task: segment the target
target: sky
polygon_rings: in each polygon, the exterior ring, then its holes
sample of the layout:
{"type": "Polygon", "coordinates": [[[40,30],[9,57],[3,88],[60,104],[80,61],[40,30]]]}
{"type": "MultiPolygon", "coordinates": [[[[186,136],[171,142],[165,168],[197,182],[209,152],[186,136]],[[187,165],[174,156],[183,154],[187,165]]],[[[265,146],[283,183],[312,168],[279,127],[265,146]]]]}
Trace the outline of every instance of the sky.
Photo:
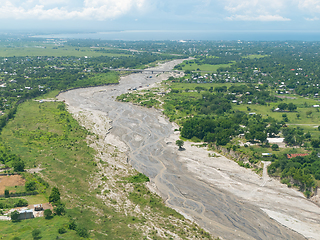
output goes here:
{"type": "Polygon", "coordinates": [[[21,30],[64,31],[101,31],[124,30],[192,30],[229,31],[273,31],[320,32],[320,0],[195,0],[9,0],[0,0],[0,30],[16,29],[21,30]]]}

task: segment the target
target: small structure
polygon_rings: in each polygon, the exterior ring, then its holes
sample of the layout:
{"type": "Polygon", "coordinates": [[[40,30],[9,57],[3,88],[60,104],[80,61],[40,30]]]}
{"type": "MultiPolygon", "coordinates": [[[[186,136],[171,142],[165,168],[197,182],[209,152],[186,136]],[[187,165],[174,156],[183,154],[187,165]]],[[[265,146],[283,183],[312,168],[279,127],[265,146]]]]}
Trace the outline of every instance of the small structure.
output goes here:
{"type": "Polygon", "coordinates": [[[264,157],[268,157],[272,156],[272,153],[262,153],[263,158],[264,157]]]}
{"type": "Polygon", "coordinates": [[[19,213],[19,220],[22,220],[34,218],[33,211],[34,210],[29,209],[28,210],[24,210],[18,211],[19,213]]]}
{"type": "Polygon", "coordinates": [[[34,205],[34,211],[42,211],[43,209],[43,208],[42,204],[36,204],[38,205],[34,205]]]}
{"type": "Polygon", "coordinates": [[[314,105],[311,107],[318,108],[320,107],[320,105],[314,105]]]}

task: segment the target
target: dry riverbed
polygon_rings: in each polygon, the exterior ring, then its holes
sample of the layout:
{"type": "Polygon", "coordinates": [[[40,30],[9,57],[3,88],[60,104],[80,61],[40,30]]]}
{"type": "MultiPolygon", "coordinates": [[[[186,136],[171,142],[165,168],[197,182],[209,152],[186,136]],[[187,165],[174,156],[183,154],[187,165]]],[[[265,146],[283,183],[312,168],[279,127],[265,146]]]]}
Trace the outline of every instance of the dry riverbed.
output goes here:
{"type": "MultiPolygon", "coordinates": [[[[105,161],[115,169],[121,169],[121,174],[132,174],[133,170],[127,162],[131,164],[134,168],[150,177],[151,181],[150,188],[162,196],[167,205],[175,209],[186,217],[195,221],[216,236],[220,236],[224,239],[306,239],[320,239],[320,208],[308,200],[299,192],[269,178],[266,173],[261,177],[250,170],[243,168],[222,156],[216,157],[209,157],[206,149],[193,146],[189,142],[185,143],[184,151],[179,151],[174,143],[178,138],[178,132],[174,132],[175,127],[164,118],[159,111],[144,108],[127,103],[116,102],[115,97],[125,92],[130,88],[141,86],[146,87],[168,78],[170,74],[153,75],[153,78],[147,78],[150,74],[141,73],[130,75],[122,78],[119,85],[74,90],[60,94],[57,99],[66,101],[69,110],[80,123],[96,134],[99,138],[90,140],[92,146],[100,152],[96,157],[101,159],[99,176],[92,184],[94,189],[103,183],[101,179],[105,176],[108,178],[120,173],[109,168],[105,171],[105,161]]],[[[116,189],[117,185],[111,181],[104,188],[102,192],[109,191],[113,193],[104,200],[109,203],[120,202],[118,211],[141,211],[130,204],[116,189]]],[[[182,60],[176,60],[169,63],[160,65],[159,69],[168,70],[182,60]]],[[[156,223],[156,218],[150,218],[150,224],[145,228],[152,228],[151,222],[156,223]]]]}

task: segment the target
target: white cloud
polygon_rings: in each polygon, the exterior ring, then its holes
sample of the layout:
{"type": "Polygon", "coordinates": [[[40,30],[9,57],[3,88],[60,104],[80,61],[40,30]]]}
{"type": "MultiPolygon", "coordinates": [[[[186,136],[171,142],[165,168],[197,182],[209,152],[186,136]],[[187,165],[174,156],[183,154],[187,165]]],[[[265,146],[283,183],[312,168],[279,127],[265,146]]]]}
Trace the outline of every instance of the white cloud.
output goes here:
{"type": "Polygon", "coordinates": [[[314,17],[312,18],[305,18],[305,20],[310,21],[318,21],[320,19],[318,17],[314,17]]]}
{"type": "Polygon", "coordinates": [[[70,6],[64,4],[69,1],[55,0],[46,1],[42,0],[14,1],[8,1],[0,0],[0,18],[5,19],[45,19],[52,20],[75,19],[86,19],[103,20],[115,18],[127,13],[132,10],[143,10],[145,0],[84,0],[82,8],[70,9],[70,6]],[[50,7],[50,6],[59,5],[63,4],[65,5],[60,7],[50,7]]]}
{"type": "Polygon", "coordinates": [[[287,0],[241,0],[243,1],[235,0],[225,0],[226,6],[225,4],[225,9],[233,15],[225,19],[231,20],[252,21],[288,21],[291,19],[281,16],[287,8],[289,1],[287,0]]]}
{"type": "Polygon", "coordinates": [[[298,7],[299,5],[299,8],[305,11],[308,11],[312,13],[320,13],[320,0],[299,0],[298,7]]]}
{"type": "Polygon", "coordinates": [[[243,15],[232,15],[234,16],[224,18],[227,20],[234,21],[289,21],[292,19],[281,17],[283,16],[275,15],[261,15],[257,16],[243,15]]]}

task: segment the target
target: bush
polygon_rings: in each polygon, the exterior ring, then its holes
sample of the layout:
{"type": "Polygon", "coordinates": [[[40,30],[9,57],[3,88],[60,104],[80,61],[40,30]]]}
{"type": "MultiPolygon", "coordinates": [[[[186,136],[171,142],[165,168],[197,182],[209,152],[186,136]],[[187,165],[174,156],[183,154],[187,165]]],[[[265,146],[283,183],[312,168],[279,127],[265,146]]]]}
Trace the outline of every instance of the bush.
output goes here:
{"type": "Polygon", "coordinates": [[[139,183],[148,182],[150,181],[149,177],[148,177],[141,173],[138,173],[137,175],[129,177],[128,180],[131,183],[139,183]]]}
{"type": "Polygon", "coordinates": [[[15,211],[11,213],[11,219],[14,223],[15,222],[19,221],[19,217],[20,215],[18,211],[15,211]]]}
{"type": "Polygon", "coordinates": [[[277,151],[279,148],[280,147],[276,144],[273,144],[271,147],[273,151],[277,151]]]}
{"type": "Polygon", "coordinates": [[[5,191],[5,198],[8,198],[9,196],[9,190],[7,188],[5,191]]]}
{"type": "Polygon", "coordinates": [[[40,237],[41,231],[39,229],[35,229],[32,231],[32,235],[34,240],[41,239],[41,235],[40,237]]]}
{"type": "Polygon", "coordinates": [[[61,216],[59,215],[63,215],[65,212],[65,206],[62,204],[58,204],[60,205],[57,205],[54,209],[55,214],[61,216]]]}
{"type": "Polygon", "coordinates": [[[28,206],[28,201],[24,199],[19,199],[17,203],[15,203],[14,207],[21,207],[28,206]]]}
{"type": "Polygon", "coordinates": [[[89,237],[88,230],[84,227],[78,227],[76,230],[77,233],[80,237],[87,238],[89,237]]]}
{"type": "Polygon", "coordinates": [[[25,184],[25,188],[27,192],[34,191],[37,189],[36,182],[31,180],[32,181],[27,181],[25,184]]]}
{"type": "Polygon", "coordinates": [[[60,227],[58,230],[58,231],[59,234],[63,234],[67,232],[67,231],[64,227],[60,227]]]}
{"type": "Polygon", "coordinates": [[[71,220],[69,223],[68,228],[71,230],[76,230],[77,226],[74,220],[71,220]]]}
{"type": "Polygon", "coordinates": [[[46,209],[44,212],[44,215],[45,219],[51,219],[52,215],[52,211],[50,209],[46,209]]]}

